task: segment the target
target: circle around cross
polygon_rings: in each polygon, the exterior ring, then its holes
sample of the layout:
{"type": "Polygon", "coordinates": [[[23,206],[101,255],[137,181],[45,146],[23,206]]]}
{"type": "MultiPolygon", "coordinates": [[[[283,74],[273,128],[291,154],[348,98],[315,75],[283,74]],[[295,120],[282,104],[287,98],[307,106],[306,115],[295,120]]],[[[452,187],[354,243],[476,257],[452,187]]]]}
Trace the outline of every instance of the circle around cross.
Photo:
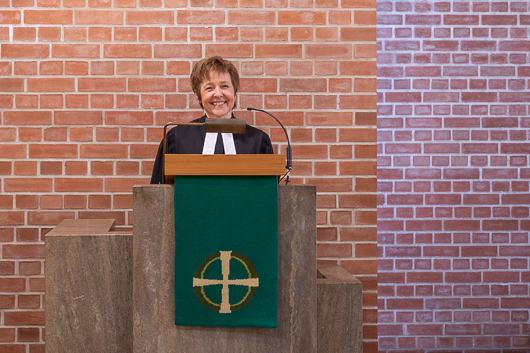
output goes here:
{"type": "Polygon", "coordinates": [[[197,270],[193,279],[193,286],[198,299],[208,308],[223,314],[227,314],[240,309],[248,304],[254,295],[259,285],[259,280],[255,268],[248,258],[236,252],[228,251],[220,251],[209,256],[203,261],[197,270]],[[247,278],[229,279],[231,263],[232,259],[241,263],[248,276],[247,278]],[[230,303],[230,286],[235,285],[249,287],[242,299],[234,303],[230,303]],[[217,261],[221,261],[222,279],[213,279],[205,278],[205,273],[208,268],[217,261]],[[221,303],[217,303],[206,295],[205,286],[221,285],[221,303]]]}

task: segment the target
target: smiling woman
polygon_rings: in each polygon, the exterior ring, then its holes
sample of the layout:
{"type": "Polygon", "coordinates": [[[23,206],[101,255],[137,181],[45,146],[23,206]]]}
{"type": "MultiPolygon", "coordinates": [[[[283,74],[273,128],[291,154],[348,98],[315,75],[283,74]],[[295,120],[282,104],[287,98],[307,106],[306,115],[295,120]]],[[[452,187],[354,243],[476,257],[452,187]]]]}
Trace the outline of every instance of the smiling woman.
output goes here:
{"type": "Polygon", "coordinates": [[[190,77],[193,91],[195,94],[201,107],[209,118],[230,118],[232,109],[236,106],[236,96],[239,86],[239,76],[236,68],[232,63],[216,56],[197,62],[194,66],[190,77]],[[214,109],[218,106],[222,107],[220,110],[214,109]]]}
{"type": "MultiPolygon", "coordinates": [[[[183,125],[175,127],[168,132],[166,138],[166,154],[248,154],[273,153],[273,149],[269,136],[261,130],[247,125],[245,134],[228,134],[206,133],[204,126],[190,126],[183,125]]],[[[234,118],[233,111],[237,101],[237,93],[239,86],[239,75],[233,63],[216,56],[195,63],[190,76],[192,87],[200,105],[204,109],[204,114],[201,118],[191,121],[195,123],[202,123],[207,118],[234,118]]],[[[156,157],[150,184],[157,184],[162,182],[162,170],[163,146],[161,142],[156,157]]]]}
{"type": "Polygon", "coordinates": [[[201,106],[205,111],[208,118],[231,118],[232,110],[235,105],[235,91],[230,79],[230,75],[227,73],[212,72],[209,78],[201,83],[198,98],[201,106]]]}

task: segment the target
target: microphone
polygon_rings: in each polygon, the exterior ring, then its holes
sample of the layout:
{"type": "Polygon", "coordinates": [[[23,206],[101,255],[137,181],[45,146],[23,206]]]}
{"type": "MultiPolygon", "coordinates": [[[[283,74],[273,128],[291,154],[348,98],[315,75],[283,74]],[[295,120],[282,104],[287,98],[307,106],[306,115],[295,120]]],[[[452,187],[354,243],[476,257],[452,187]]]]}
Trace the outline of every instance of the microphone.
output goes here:
{"type": "Polygon", "coordinates": [[[292,170],[292,153],[291,149],[290,140],[286,130],[282,123],[274,116],[270,113],[264,110],[259,109],[255,108],[247,107],[248,112],[249,111],[257,111],[262,112],[267,114],[277,121],[278,123],[282,128],[286,136],[287,140],[286,159],[286,168],[288,171],[292,170]]]}

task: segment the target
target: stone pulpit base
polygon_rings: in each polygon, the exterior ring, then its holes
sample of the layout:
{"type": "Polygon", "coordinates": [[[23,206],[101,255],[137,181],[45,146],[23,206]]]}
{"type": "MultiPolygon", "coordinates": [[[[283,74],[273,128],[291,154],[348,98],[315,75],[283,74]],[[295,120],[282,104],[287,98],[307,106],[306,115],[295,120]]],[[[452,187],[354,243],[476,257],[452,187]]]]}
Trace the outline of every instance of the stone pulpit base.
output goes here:
{"type": "Polygon", "coordinates": [[[309,186],[279,186],[279,237],[278,328],[240,328],[175,326],[173,293],[174,255],[173,186],[167,185],[134,187],[134,223],[133,234],[115,229],[112,220],[65,220],[46,236],[46,351],[55,353],[98,352],[114,353],[175,352],[189,353],[220,352],[263,353],[362,352],[362,284],[339,266],[316,268],[316,188],[309,186]]]}

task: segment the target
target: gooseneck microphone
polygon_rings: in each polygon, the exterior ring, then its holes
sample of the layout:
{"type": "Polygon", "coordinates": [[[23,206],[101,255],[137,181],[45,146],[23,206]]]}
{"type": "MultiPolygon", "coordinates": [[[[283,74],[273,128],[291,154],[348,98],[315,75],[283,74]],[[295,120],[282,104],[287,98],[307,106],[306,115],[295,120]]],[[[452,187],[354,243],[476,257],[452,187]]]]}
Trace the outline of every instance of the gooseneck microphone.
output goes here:
{"type": "MultiPolygon", "coordinates": [[[[270,113],[264,110],[255,108],[247,107],[248,112],[249,111],[257,111],[262,112],[270,116],[278,122],[278,123],[282,128],[285,134],[287,140],[286,157],[286,167],[287,171],[286,176],[292,169],[292,153],[291,149],[290,140],[286,130],[282,123],[274,116],[270,113]]],[[[289,183],[289,176],[287,176],[286,183],[289,183]]]]}

